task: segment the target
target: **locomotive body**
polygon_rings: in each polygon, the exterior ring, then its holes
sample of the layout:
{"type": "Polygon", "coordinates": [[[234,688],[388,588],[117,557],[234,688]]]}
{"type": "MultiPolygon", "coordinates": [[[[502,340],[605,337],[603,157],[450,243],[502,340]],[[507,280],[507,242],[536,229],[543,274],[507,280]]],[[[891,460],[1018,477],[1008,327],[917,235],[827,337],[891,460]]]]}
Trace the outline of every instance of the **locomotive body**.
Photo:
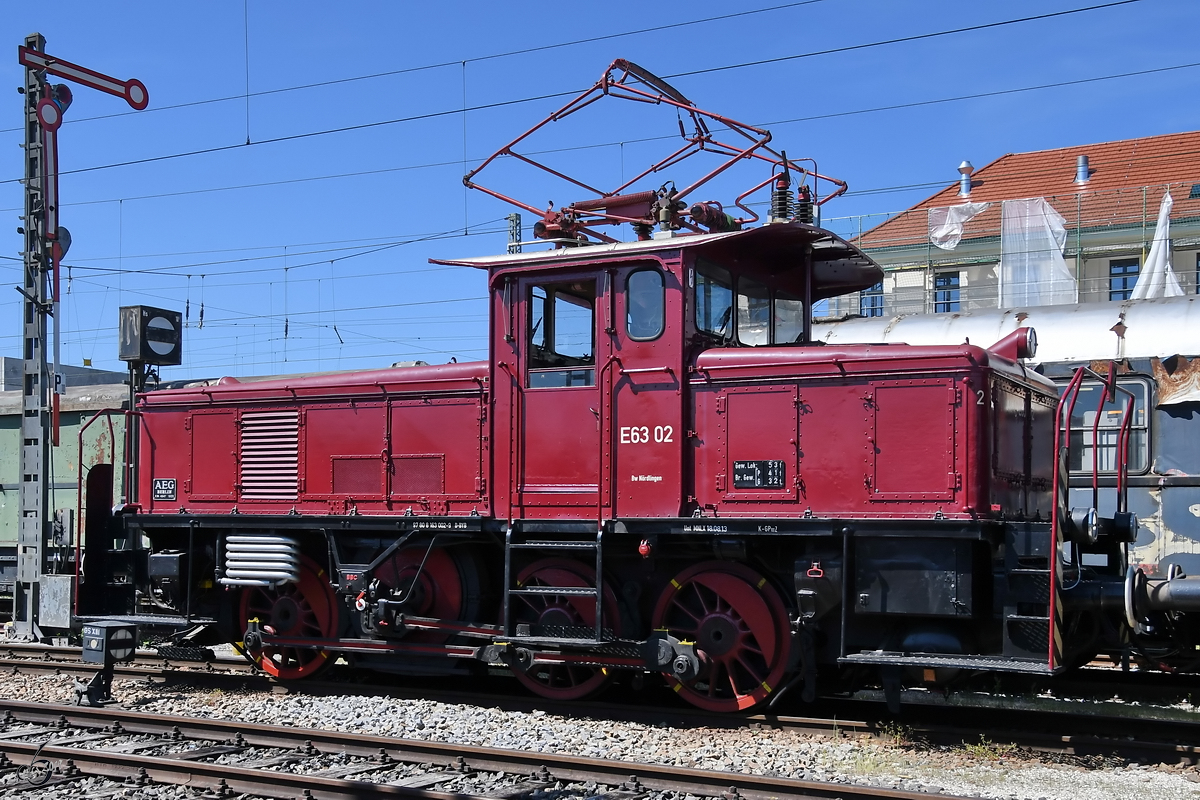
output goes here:
{"type": "Polygon", "coordinates": [[[747,708],[801,682],[810,697],[819,671],[854,670],[866,680],[941,680],[960,669],[1054,673],[1119,641],[1124,534],[1119,523],[1076,545],[1097,565],[1062,578],[1060,554],[1072,532],[1055,513],[1054,477],[1057,388],[1020,364],[1029,342],[1024,329],[993,346],[824,345],[808,343],[808,310],[817,299],[877,283],[880,269],[856,247],[821,229],[794,221],[747,230],[450,262],[487,269],[491,296],[490,361],[251,381],[227,379],[139,396],[136,495],[109,519],[112,489],[100,469],[88,482],[80,615],[203,627],[242,647],[268,671],[286,679],[312,675],[339,656],[359,665],[404,673],[469,672],[504,665],[538,694],[574,699],[601,688],[620,670],[660,672],[691,703],[720,711],[747,708]]]}
{"type": "Polygon", "coordinates": [[[1020,327],[993,344],[827,344],[812,341],[813,303],[877,284],[883,270],[856,246],[811,223],[820,206],[847,185],[768,147],[771,133],[698,108],[663,79],[618,59],[593,87],[484,161],[463,183],[539,216],[533,234],[557,249],[441,263],[484,270],[489,287],[489,358],[484,362],[243,381],[229,378],[140,395],[128,418],[133,434],[125,464],[84,464],[86,518],[80,538],[77,620],[114,618],[179,629],[190,642],[230,641],[271,674],[289,680],[313,675],[336,660],[396,673],[476,673],[504,667],[534,693],[576,699],[601,689],[618,674],[660,674],[687,702],[729,712],[776,700],[795,686],[810,700],[819,680],[883,684],[893,700],[904,682],[940,683],[983,671],[1052,675],[1103,652],[1128,654],[1132,636],[1172,644],[1185,661],[1195,638],[1187,613],[1200,610],[1200,582],[1173,573],[1168,581],[1126,568],[1137,522],[1126,506],[1131,403],[1108,409],[1125,386],[1079,369],[1063,389],[1022,364],[1036,349],[1032,330],[1020,327]],[[536,208],[474,182],[481,169],[507,155],[590,192],[592,187],[514,151],[527,137],[608,95],[670,110],[685,144],[619,187],[555,210],[536,208]],[[1092,495],[1075,508],[1067,478],[1070,467],[1087,460],[1073,424],[1077,413],[1116,437],[1103,468],[1092,454],[1092,495]],[[770,166],[768,176],[736,199],[739,218],[713,200],[689,205],[683,198],[739,162],[770,166]],[[691,186],[635,192],[633,185],[700,152],[725,161],[691,186]],[[767,225],[744,201],[770,185],[767,225]],[[629,224],[638,241],[620,242],[601,228],[629,224]],[[130,495],[114,506],[118,473],[130,495]]]}

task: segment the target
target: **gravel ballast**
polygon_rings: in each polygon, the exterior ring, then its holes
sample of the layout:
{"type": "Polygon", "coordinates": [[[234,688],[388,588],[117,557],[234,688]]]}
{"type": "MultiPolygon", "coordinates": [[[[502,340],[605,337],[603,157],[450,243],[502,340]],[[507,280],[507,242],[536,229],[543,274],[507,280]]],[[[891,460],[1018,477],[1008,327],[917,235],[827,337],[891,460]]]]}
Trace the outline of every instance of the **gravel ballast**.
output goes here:
{"type": "MultiPolygon", "coordinates": [[[[1102,759],[1063,764],[1049,763],[1032,754],[985,741],[957,748],[928,748],[896,741],[823,737],[791,730],[687,728],[553,716],[540,711],[526,712],[389,697],[280,695],[259,691],[228,691],[147,685],[139,681],[117,679],[113,693],[129,709],[165,714],[239,720],[249,723],[318,728],[364,734],[677,766],[1010,800],[1079,800],[1092,797],[1119,800],[1197,800],[1200,796],[1200,772],[1191,767],[1130,765],[1102,759]]],[[[73,701],[70,676],[6,675],[0,678],[0,695],[8,699],[68,703],[73,701]]]]}

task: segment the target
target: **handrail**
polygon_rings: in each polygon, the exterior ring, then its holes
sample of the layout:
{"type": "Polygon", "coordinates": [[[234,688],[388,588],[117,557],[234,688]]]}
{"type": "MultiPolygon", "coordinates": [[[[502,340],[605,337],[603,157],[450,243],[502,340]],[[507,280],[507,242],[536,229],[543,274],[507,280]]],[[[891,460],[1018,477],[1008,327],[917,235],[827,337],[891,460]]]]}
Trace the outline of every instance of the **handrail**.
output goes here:
{"type": "Polygon", "coordinates": [[[1051,513],[1053,544],[1050,555],[1049,574],[1050,583],[1048,660],[1050,669],[1057,668],[1058,655],[1055,648],[1055,633],[1061,563],[1060,547],[1063,541],[1064,514],[1069,515],[1069,476],[1071,441],[1071,422],[1084,380],[1090,376],[1103,386],[1093,427],[1092,508],[1099,508],[1099,443],[1098,438],[1100,414],[1106,404],[1116,401],[1118,393],[1128,396],[1128,406],[1124,409],[1116,446],[1117,511],[1124,512],[1127,508],[1127,475],[1129,435],[1136,398],[1132,392],[1116,383],[1116,363],[1110,363],[1108,375],[1102,376],[1088,367],[1078,367],[1061,396],[1056,411],[1054,443],[1053,503],[1051,513]]]}
{"type": "MultiPolygon", "coordinates": [[[[605,469],[604,455],[606,439],[609,441],[611,453],[611,432],[605,428],[605,374],[613,364],[621,365],[620,356],[610,355],[600,369],[597,376],[597,387],[600,391],[599,407],[597,416],[599,428],[598,435],[597,494],[597,523],[599,528],[603,528],[604,480],[607,474],[609,482],[610,494],[613,487],[612,463],[614,459],[610,458],[608,469],[605,469]]],[[[611,390],[607,399],[611,400],[611,390]]],[[[612,420],[608,420],[610,427],[612,420]]]]}
{"type": "Polygon", "coordinates": [[[653,367],[629,369],[620,369],[618,375],[628,375],[654,373],[665,373],[675,375],[673,368],[669,366],[660,366],[658,367],[653,367]]]}
{"type": "Polygon", "coordinates": [[[112,413],[125,413],[120,409],[105,408],[98,411],[81,426],[77,433],[77,487],[75,525],[75,595],[72,599],[75,616],[79,613],[78,603],[82,564],[83,512],[83,473],[84,469],[83,454],[83,437],[88,428],[101,417],[105,418],[108,424],[113,460],[115,460],[115,429],[112,422],[112,413]]]}

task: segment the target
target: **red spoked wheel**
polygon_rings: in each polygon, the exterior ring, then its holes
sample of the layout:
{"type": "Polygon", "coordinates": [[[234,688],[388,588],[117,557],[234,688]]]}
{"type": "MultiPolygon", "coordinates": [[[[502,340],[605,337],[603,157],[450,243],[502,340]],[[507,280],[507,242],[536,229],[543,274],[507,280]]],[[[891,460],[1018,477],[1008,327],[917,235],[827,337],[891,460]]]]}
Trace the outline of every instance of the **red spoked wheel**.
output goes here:
{"type": "Polygon", "coordinates": [[[790,643],[789,619],[780,595],[762,576],[743,564],[719,561],[712,561],[692,566],[675,577],[659,599],[653,617],[653,629],[667,629],[671,635],[681,640],[694,642],[701,658],[700,675],[684,683],[669,674],[665,676],[669,684],[687,701],[700,708],[717,713],[749,709],[765,700],[779,685],[787,668],[790,643]]]}
{"type": "MultiPolygon", "coordinates": [[[[246,623],[255,618],[275,632],[270,635],[292,639],[333,639],[337,632],[337,612],[334,593],[323,569],[307,557],[301,556],[298,582],[277,587],[249,587],[243,590],[240,607],[241,619],[246,623]]],[[[268,674],[283,680],[294,680],[314,676],[333,662],[328,651],[300,647],[271,645],[247,652],[250,658],[268,674]]]]}
{"type": "MultiPolygon", "coordinates": [[[[413,547],[401,550],[376,570],[375,575],[387,588],[395,591],[406,601],[403,607],[406,614],[455,621],[464,619],[466,596],[463,579],[454,557],[444,548],[413,547]]],[[[443,642],[452,635],[435,631],[415,631],[405,635],[410,638],[427,642],[443,642]]]]}
{"type": "MultiPolygon", "coordinates": [[[[603,668],[566,664],[534,664],[528,671],[514,670],[516,678],[533,693],[555,700],[577,700],[598,692],[610,682],[611,675],[603,668]]],[[[555,595],[512,595],[512,618],[516,624],[527,623],[548,627],[563,626],[595,628],[596,601],[594,597],[555,595]]],[[[532,563],[518,575],[518,587],[546,586],[568,588],[591,587],[595,585],[595,570],[584,564],[567,559],[551,558],[532,563]]],[[[615,594],[606,584],[603,590],[603,625],[619,635],[619,610],[615,594]]]]}

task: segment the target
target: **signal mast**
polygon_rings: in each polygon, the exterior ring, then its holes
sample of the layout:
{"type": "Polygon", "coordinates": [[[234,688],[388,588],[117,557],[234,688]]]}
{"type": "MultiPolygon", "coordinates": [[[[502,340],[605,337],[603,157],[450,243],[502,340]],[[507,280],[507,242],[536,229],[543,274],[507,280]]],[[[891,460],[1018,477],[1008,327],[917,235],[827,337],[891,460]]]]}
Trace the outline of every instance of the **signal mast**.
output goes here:
{"type": "Polygon", "coordinates": [[[70,233],[59,225],[57,131],[73,97],[68,85],[48,83],[51,75],[124,99],[136,111],[148,106],[148,91],[138,79],[123,81],[46,54],[44,36],[34,32],[19,49],[19,63],[25,67],[25,84],[17,90],[24,95],[25,207],[19,232],[25,236],[24,269],[22,324],[23,365],[18,550],[18,567],[13,599],[13,635],[27,639],[42,639],[39,621],[48,628],[69,628],[73,575],[47,574],[49,549],[63,550],[69,543],[69,528],[55,525],[49,514],[49,475],[53,446],[59,445],[59,416],[61,392],[65,389],[60,366],[60,262],[70,246],[70,233]],[[45,351],[48,317],[53,319],[52,367],[45,351]]]}

